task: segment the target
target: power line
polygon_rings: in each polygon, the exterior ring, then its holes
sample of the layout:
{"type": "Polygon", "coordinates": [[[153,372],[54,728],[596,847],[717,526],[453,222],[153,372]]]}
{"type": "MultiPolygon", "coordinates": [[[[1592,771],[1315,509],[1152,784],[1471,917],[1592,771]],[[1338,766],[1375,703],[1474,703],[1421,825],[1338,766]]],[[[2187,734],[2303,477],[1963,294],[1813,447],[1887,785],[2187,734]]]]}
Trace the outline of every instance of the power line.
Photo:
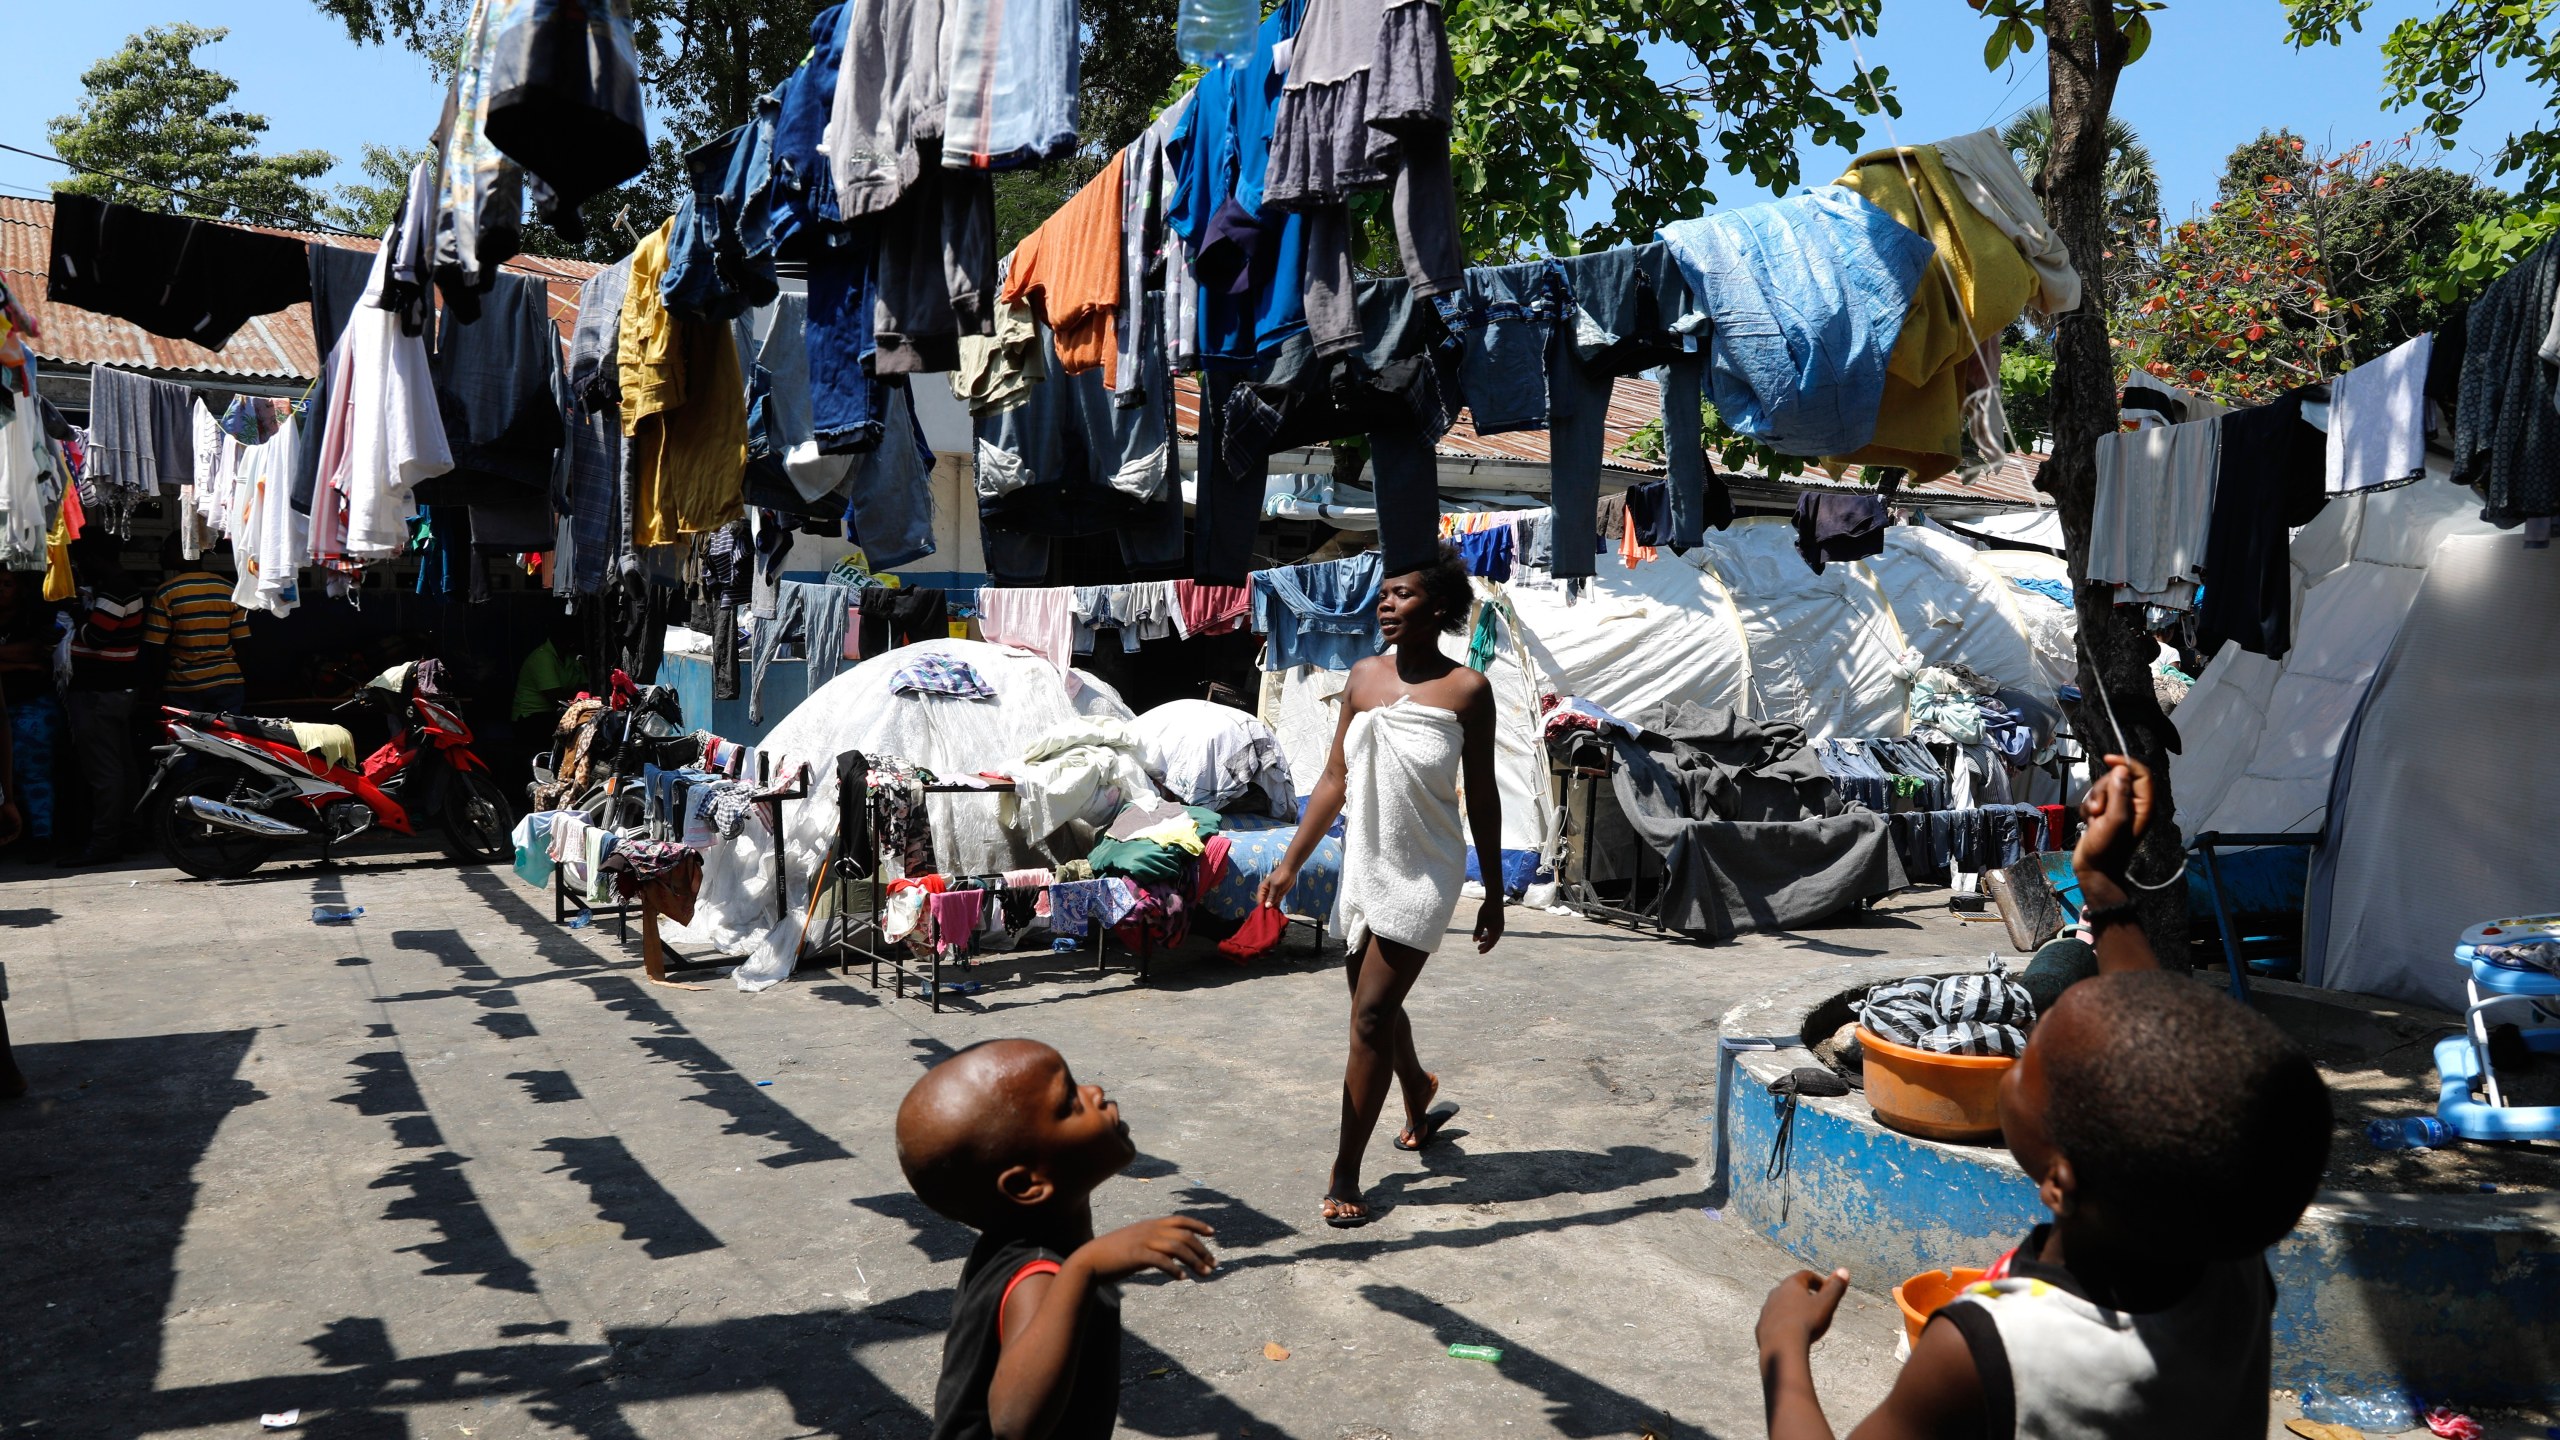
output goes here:
{"type": "MultiPolygon", "coordinates": [[[[184,199],[219,199],[200,190],[187,190],[76,162],[54,153],[39,151],[0,142],[0,150],[58,164],[73,170],[110,179],[184,199]]],[[[224,204],[240,213],[265,220],[282,228],[318,232],[354,239],[379,242],[380,238],[311,219],[296,219],[240,205],[225,199],[224,204]]],[[[581,284],[581,277],[542,266],[519,256],[502,263],[501,268],[514,268],[551,280],[581,284]]],[[[30,187],[12,185],[8,188],[25,190],[30,187]]]]}
{"type": "MultiPolygon", "coordinates": [[[[32,158],[51,161],[73,170],[160,192],[180,199],[219,199],[200,190],[188,190],[73,161],[56,154],[0,143],[0,149],[32,158]]],[[[292,218],[222,200],[225,207],[287,228],[318,231],[363,239],[375,238],[308,218],[292,218]]]]}

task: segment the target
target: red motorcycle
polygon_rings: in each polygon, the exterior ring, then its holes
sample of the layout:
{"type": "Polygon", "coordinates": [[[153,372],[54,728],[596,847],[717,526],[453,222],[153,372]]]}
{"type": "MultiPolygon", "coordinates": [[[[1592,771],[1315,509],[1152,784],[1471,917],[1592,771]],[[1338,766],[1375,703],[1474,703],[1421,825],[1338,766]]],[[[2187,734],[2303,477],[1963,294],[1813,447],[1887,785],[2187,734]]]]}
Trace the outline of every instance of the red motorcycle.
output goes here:
{"type": "Polygon", "coordinates": [[[468,724],[436,698],[418,663],[394,666],[363,687],[349,703],[378,705],[392,720],[392,739],[357,764],[353,737],[345,728],[164,707],[169,742],[139,808],[154,815],[163,853],[173,866],[198,879],[230,879],[246,875],[285,847],[317,843],[325,860],[331,848],[372,830],[413,836],[432,823],[447,854],[466,863],[491,863],[512,855],[509,807],[502,789],[472,748],[468,724]]]}

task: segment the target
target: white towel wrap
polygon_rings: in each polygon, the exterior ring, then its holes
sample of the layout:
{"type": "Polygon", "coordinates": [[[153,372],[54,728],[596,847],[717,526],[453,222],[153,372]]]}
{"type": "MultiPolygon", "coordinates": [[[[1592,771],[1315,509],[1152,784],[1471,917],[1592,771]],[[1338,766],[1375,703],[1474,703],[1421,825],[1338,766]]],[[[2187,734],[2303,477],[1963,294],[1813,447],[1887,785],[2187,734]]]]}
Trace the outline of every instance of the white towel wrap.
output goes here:
{"type": "Polygon", "coordinates": [[[1363,946],[1370,935],[1429,953],[1437,949],[1452,919],[1464,882],[1468,845],[1461,814],[1459,784],[1464,735],[1455,712],[1415,702],[1409,697],[1355,716],[1345,736],[1346,826],[1342,879],[1333,927],[1353,947],[1363,946]]]}

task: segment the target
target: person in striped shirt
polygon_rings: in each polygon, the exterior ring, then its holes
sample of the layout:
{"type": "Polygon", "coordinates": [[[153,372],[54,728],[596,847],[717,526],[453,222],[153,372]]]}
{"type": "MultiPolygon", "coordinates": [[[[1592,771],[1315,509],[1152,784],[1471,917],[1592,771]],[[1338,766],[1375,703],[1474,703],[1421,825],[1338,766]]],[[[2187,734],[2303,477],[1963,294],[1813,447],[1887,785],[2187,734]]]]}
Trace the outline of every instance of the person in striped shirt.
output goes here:
{"type": "Polygon", "coordinates": [[[122,566],[121,541],[102,527],[92,527],[71,544],[72,559],[79,582],[78,626],[70,640],[71,673],[64,699],[71,724],[71,738],[91,800],[87,843],[60,849],[54,862],[63,868],[99,864],[122,855],[139,773],[136,730],[146,597],[122,566]]]}
{"type": "Polygon", "coordinates": [[[168,578],[150,595],[140,643],[156,652],[163,702],[197,710],[236,713],[245,705],[245,680],[235,647],[249,636],[246,613],[232,603],[233,581],[211,571],[202,560],[184,560],[176,532],[163,546],[162,563],[168,578]]]}

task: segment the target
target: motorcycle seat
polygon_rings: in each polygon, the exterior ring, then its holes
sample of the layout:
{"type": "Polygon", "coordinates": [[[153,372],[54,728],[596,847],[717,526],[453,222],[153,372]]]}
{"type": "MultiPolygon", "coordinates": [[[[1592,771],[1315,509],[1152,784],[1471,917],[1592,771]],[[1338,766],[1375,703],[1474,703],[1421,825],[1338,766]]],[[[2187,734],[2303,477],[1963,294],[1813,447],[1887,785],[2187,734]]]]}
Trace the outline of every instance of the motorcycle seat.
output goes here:
{"type": "Polygon", "coordinates": [[[353,768],[359,763],[354,738],[348,727],[333,724],[301,722],[244,715],[191,712],[198,719],[246,735],[274,743],[293,745],[327,763],[353,768]]]}

